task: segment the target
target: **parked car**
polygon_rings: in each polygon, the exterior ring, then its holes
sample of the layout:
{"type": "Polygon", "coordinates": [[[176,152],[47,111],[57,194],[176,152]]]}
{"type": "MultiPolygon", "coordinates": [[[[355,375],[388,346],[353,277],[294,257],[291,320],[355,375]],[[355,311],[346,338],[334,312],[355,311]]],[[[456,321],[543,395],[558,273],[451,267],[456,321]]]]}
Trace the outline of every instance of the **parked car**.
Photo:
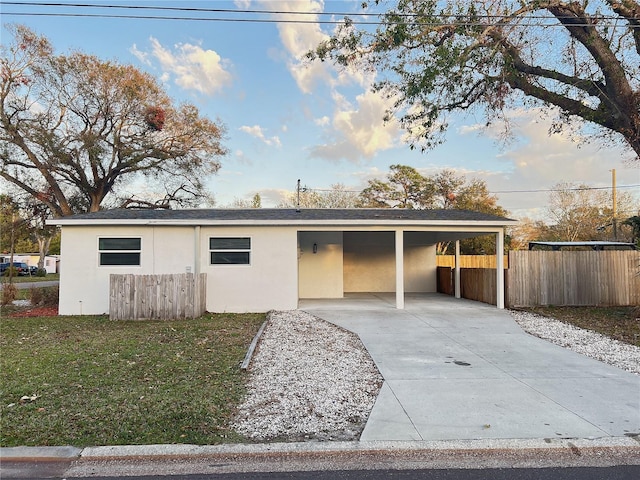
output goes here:
{"type": "MultiPolygon", "coordinates": [[[[18,275],[25,276],[31,273],[30,267],[26,263],[22,262],[13,262],[13,266],[18,275]]],[[[11,264],[8,262],[0,264],[0,275],[5,275],[7,271],[11,264]]]]}

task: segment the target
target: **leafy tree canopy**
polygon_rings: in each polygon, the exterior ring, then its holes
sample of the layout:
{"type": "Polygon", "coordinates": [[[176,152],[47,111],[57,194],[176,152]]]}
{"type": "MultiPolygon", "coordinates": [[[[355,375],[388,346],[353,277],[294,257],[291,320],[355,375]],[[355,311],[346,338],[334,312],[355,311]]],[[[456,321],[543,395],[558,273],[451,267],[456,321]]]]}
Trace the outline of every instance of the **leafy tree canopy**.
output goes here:
{"type": "Polygon", "coordinates": [[[0,253],[7,254],[14,252],[26,253],[36,251],[36,246],[32,237],[29,222],[23,215],[17,202],[7,194],[0,194],[0,253]]]}
{"type": "Polygon", "coordinates": [[[454,171],[445,169],[432,176],[424,176],[413,167],[397,164],[391,166],[386,180],[370,180],[368,185],[360,194],[358,206],[366,208],[409,208],[413,209],[452,208],[476,211],[501,216],[507,216],[507,211],[497,204],[497,197],[489,192],[485,182],[478,179],[467,180],[464,176],[456,174],[454,171]]]}
{"type": "Polygon", "coordinates": [[[192,204],[205,195],[203,181],[220,168],[219,158],[227,153],[221,142],[224,132],[223,126],[200,116],[197,108],[191,104],[175,105],[153,77],[130,66],[104,60],[78,52],[57,56],[47,39],[22,26],[12,26],[13,43],[3,46],[0,62],[0,176],[46,205],[56,217],[97,210],[105,206],[168,207],[173,204],[192,204]],[[161,188],[163,192],[153,191],[149,196],[128,194],[125,187],[135,180],[161,188]]]}
{"type": "MultiPolygon", "coordinates": [[[[368,186],[361,192],[357,206],[364,208],[399,208],[422,209],[442,208],[447,209],[463,209],[501,216],[505,216],[509,213],[497,203],[497,196],[490,194],[485,182],[478,179],[469,180],[451,170],[443,170],[432,176],[424,176],[413,167],[395,164],[391,166],[386,180],[370,180],[368,186]]],[[[495,253],[495,238],[491,236],[466,239],[461,242],[461,252],[467,254],[488,254],[495,253]]],[[[442,244],[438,246],[438,252],[443,253],[451,246],[447,244],[442,244]]]]}
{"type": "Polygon", "coordinates": [[[552,129],[560,131],[576,120],[588,122],[610,139],[620,140],[635,153],[634,157],[640,160],[640,2],[633,0],[477,0],[396,0],[392,2],[375,0],[363,3],[364,9],[392,6],[380,16],[379,26],[373,31],[368,25],[360,26],[357,20],[348,19],[334,35],[307,55],[311,59],[332,60],[343,66],[369,68],[384,76],[373,88],[385,92],[396,100],[394,114],[399,116],[404,126],[413,136],[412,147],[428,148],[441,141],[448,113],[481,107],[486,113],[488,123],[498,119],[506,120],[507,109],[524,101],[554,107],[560,114],[552,129]]]}

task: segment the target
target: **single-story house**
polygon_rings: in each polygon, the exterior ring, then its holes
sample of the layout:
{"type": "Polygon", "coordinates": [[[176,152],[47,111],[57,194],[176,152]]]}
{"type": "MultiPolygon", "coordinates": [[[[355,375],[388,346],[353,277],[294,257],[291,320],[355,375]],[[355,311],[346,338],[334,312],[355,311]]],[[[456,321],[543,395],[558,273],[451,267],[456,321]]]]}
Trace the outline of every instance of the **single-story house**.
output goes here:
{"type": "MultiPolygon", "coordinates": [[[[65,265],[60,278],[60,315],[108,313],[110,274],[172,274],[189,272],[206,274],[206,309],[211,312],[253,312],[296,309],[300,298],[340,298],[351,292],[395,292],[397,308],[404,308],[404,292],[436,292],[436,243],[455,241],[459,253],[459,240],[480,235],[495,235],[498,264],[496,271],[498,308],[504,308],[503,244],[505,227],[514,224],[514,220],[482,213],[460,210],[348,209],[209,209],[169,210],[115,209],[55,219],[49,222],[62,228],[61,258],[65,265]]],[[[456,271],[456,296],[460,295],[458,267],[456,271]]]]}

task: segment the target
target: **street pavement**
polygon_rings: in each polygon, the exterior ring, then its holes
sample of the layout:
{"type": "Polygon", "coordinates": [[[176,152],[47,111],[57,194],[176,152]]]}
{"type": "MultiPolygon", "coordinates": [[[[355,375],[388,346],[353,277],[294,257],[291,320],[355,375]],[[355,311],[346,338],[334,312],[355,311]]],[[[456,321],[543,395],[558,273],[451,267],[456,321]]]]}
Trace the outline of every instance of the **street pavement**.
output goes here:
{"type": "MultiPolygon", "coordinates": [[[[59,281],[55,280],[51,281],[26,282],[17,282],[13,283],[17,289],[26,289],[34,287],[37,288],[50,287],[59,285],[59,281]]],[[[2,288],[5,282],[0,282],[0,291],[2,288]]]]}

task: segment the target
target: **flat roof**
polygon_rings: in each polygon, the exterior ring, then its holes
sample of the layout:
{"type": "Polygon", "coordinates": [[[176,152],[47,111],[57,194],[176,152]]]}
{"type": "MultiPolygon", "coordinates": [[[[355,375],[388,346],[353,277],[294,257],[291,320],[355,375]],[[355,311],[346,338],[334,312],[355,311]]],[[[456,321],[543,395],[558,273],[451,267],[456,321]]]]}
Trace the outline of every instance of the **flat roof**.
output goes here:
{"type": "Polygon", "coordinates": [[[389,224],[400,225],[404,224],[437,225],[469,225],[504,226],[513,224],[518,222],[504,217],[467,210],[445,209],[414,210],[410,209],[298,209],[261,208],[257,209],[182,209],[178,210],[156,209],[115,209],[81,214],[49,220],[47,223],[54,225],[123,225],[130,224],[183,225],[187,224],[198,225],[294,225],[317,224],[331,225],[360,224],[389,224]]]}

